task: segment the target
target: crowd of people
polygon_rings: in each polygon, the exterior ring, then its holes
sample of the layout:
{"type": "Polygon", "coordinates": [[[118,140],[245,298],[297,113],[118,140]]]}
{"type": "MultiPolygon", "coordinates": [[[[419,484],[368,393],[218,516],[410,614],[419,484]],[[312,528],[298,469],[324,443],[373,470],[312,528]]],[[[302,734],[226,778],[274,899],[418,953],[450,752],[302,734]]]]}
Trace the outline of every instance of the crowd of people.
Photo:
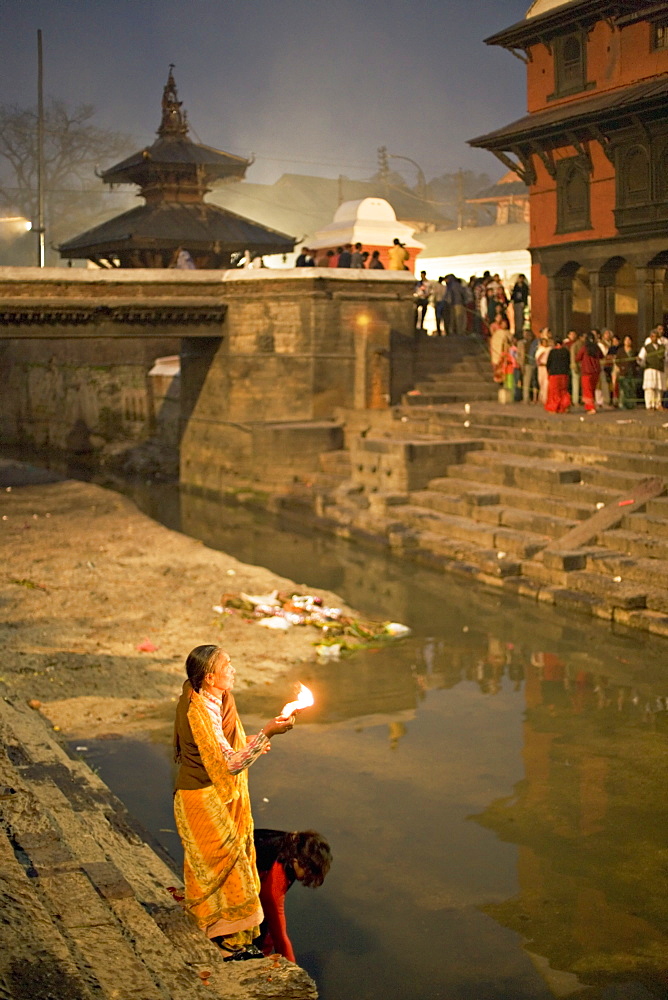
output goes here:
{"type": "Polygon", "coordinates": [[[630,334],[621,338],[609,329],[593,329],[584,334],[571,329],[566,337],[553,336],[548,327],[536,333],[529,329],[513,335],[505,318],[501,317],[491,325],[490,356],[495,382],[507,390],[506,401],[539,404],[549,412],[562,413],[582,403],[587,414],[595,414],[597,410],[609,408],[634,409],[643,399],[646,410],[660,410],[668,406],[666,390],[668,382],[668,344],[663,325],[653,328],[638,349],[630,334]]]}
{"type": "Polygon", "coordinates": [[[414,290],[414,298],[416,306],[416,328],[425,330],[425,319],[428,306],[433,305],[435,321],[435,335],[466,334],[491,335],[493,326],[503,321],[511,332],[523,331],[529,318],[529,306],[530,286],[524,274],[520,274],[508,293],[498,273],[493,275],[488,270],[481,276],[472,275],[467,282],[452,273],[441,277],[436,281],[427,280],[426,271],[421,271],[414,290]]]}
{"type": "MultiPolygon", "coordinates": [[[[295,267],[328,267],[362,269],[386,269],[380,258],[380,251],[376,249],[370,252],[363,249],[362,243],[356,241],[355,245],[348,243],[333,249],[314,251],[304,245],[295,262],[295,267]]],[[[409,255],[404,245],[396,238],[393,245],[388,251],[389,269],[406,270],[405,263],[408,259],[409,255]]]]}

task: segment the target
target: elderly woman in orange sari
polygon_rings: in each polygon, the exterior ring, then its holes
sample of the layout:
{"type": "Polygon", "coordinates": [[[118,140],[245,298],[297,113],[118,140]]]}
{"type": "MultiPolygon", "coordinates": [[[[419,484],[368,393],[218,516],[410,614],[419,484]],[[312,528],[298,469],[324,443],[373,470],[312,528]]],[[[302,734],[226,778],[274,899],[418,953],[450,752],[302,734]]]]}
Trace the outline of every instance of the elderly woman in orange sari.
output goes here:
{"type": "Polygon", "coordinates": [[[226,652],[215,645],[201,645],[192,650],[186,661],[187,678],[176,711],[174,738],[175,758],[179,765],[175,783],[174,806],[176,824],[184,849],[185,908],[200,928],[225,954],[225,961],[263,958],[262,952],[252,944],[263,918],[259,897],[260,884],[256,867],[252,820],[246,770],[269,746],[269,739],[292,728],[295,718],[275,718],[266,723],[257,735],[247,740],[231,693],[235,671],[226,652]]]}

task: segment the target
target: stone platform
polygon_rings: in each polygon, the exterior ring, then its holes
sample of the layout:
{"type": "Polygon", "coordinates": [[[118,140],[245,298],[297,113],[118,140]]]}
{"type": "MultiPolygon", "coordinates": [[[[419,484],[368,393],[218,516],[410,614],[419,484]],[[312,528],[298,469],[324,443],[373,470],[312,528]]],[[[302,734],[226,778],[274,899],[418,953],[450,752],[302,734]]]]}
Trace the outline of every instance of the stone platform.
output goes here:
{"type": "Polygon", "coordinates": [[[316,1000],[316,986],[303,970],[279,957],[242,963],[224,963],[217,948],[196,929],[167,889],[181,886],[168,857],[147,842],[145,834],[100,779],[82,761],[70,758],[40,715],[3,690],[0,700],[0,898],[3,904],[0,925],[0,995],[15,1000],[161,1000],[285,998],[316,1000]]]}

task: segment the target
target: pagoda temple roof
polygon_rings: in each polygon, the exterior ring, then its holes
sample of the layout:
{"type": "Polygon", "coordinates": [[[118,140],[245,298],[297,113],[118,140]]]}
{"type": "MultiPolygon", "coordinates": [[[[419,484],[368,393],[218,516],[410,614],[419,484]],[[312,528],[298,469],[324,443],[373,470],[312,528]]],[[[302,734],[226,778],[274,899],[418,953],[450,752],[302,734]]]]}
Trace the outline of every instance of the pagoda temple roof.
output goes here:
{"type": "Polygon", "coordinates": [[[132,183],[141,183],[141,176],[153,165],[168,167],[172,165],[196,165],[205,167],[207,176],[211,179],[218,179],[226,177],[242,178],[252,161],[202,144],[194,144],[189,138],[173,137],[159,138],[151,145],[131,155],[124,160],[100,173],[101,179],[107,184],[132,183]]]}
{"type": "Polygon", "coordinates": [[[292,237],[204,200],[210,181],[224,178],[243,178],[250,161],[189,140],[186,115],[178,99],[171,65],[168,80],[163,92],[161,121],[156,142],[101,173],[102,180],[110,184],[130,183],[139,185],[146,203],[109,220],[62,243],[58,248],[62,257],[88,259],[106,266],[173,266],[174,251],[188,251],[198,267],[226,267],[234,257],[248,251],[254,255],[292,252],[295,241],[292,237]]]}
{"type": "Polygon", "coordinates": [[[163,203],[139,206],[107,221],[61,244],[59,250],[63,256],[73,258],[89,258],[101,254],[111,254],[129,248],[177,248],[184,245],[192,250],[206,249],[216,243],[221,251],[234,252],[248,250],[256,254],[292,252],[295,240],[284,234],[256,223],[211,204],[188,204],[172,202],[163,203]]]}
{"type": "Polygon", "coordinates": [[[203,168],[207,181],[226,177],[243,178],[252,160],[221,151],[209,146],[194,143],[189,138],[186,112],[182,110],[182,102],[178,101],[176,86],[173,75],[173,65],[170,65],[168,80],[163,92],[161,121],[157,131],[158,139],[151,145],[142,149],[101,173],[101,179],[107,184],[131,183],[142,184],[149,176],[162,168],[195,166],[203,168]]]}

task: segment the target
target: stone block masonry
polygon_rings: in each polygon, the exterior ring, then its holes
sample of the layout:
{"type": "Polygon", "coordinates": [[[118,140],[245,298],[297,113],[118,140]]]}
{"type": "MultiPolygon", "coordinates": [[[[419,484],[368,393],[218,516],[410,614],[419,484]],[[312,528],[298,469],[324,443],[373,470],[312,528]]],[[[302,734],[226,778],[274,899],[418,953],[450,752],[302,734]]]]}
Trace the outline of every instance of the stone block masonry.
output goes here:
{"type": "Polygon", "coordinates": [[[310,457],[340,446],[340,431],[332,428],[338,408],[383,409],[396,402],[413,381],[413,277],[408,273],[327,269],[191,271],[0,268],[0,372],[5,388],[0,406],[0,441],[78,451],[102,449],[105,445],[136,441],[157,433],[179,444],[182,482],[190,486],[216,492],[231,480],[289,482],[317,466],[310,457]],[[148,373],[156,357],[181,354],[178,428],[172,428],[152,394],[148,373]]]}
{"type": "Polygon", "coordinates": [[[217,491],[237,480],[272,484],[289,483],[317,468],[317,454],[341,447],[342,431],[335,418],[340,408],[385,409],[399,398],[397,387],[402,377],[392,368],[392,346],[397,340],[412,344],[412,276],[389,277],[378,272],[354,271],[333,274],[327,269],[302,269],[293,271],[263,271],[229,272],[224,286],[227,309],[221,341],[205,361],[201,361],[202,345],[184,344],[182,378],[181,482],[194,488],[217,491]]]}

